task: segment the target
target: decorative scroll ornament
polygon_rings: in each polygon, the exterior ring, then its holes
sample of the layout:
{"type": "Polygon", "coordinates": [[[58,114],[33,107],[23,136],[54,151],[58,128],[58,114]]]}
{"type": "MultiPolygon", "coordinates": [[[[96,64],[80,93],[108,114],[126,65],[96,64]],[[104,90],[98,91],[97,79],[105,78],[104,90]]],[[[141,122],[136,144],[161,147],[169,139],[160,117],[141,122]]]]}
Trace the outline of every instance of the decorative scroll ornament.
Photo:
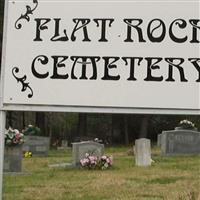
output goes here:
{"type": "Polygon", "coordinates": [[[30,91],[29,95],[28,93],[28,98],[32,98],[33,94],[33,91],[31,87],[30,87],[28,82],[25,82],[27,78],[27,76],[25,75],[22,77],[20,78],[16,76],[18,75],[15,75],[19,72],[19,68],[15,67],[12,69],[12,73],[16,80],[22,84],[22,88],[21,91],[23,92],[27,90],[27,87],[30,91]]]}
{"type": "Polygon", "coordinates": [[[38,6],[38,0],[33,0],[33,3],[36,5],[34,6],[36,7],[32,8],[28,5],[26,5],[26,12],[25,14],[21,14],[21,16],[16,20],[15,24],[15,28],[17,29],[21,29],[22,27],[22,25],[20,21],[24,19],[25,20],[29,22],[30,20],[29,14],[30,15],[32,15],[34,11],[35,11],[38,6]]]}

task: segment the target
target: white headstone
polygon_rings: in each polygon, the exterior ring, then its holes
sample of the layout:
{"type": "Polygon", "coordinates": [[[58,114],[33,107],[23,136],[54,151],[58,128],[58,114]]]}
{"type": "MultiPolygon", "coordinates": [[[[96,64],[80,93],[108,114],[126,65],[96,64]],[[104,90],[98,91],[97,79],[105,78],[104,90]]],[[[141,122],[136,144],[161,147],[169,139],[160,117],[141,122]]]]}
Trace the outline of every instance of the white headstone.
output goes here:
{"type": "Polygon", "coordinates": [[[135,160],[136,166],[150,166],[151,164],[151,144],[149,139],[142,138],[135,141],[135,160]]]}

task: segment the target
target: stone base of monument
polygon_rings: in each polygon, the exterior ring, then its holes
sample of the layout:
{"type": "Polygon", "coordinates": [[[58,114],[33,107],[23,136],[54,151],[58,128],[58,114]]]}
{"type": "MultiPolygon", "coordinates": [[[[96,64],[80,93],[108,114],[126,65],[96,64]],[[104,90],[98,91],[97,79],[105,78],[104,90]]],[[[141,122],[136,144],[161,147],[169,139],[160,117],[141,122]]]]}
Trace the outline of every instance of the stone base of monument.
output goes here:
{"type": "Polygon", "coordinates": [[[135,148],[134,146],[135,156],[135,162],[136,166],[150,166],[152,161],[151,156],[151,144],[150,140],[145,138],[140,138],[142,139],[137,139],[135,142],[135,148]]]}
{"type": "Polygon", "coordinates": [[[163,131],[161,137],[161,154],[164,155],[171,155],[169,156],[176,155],[181,155],[200,154],[200,132],[199,132],[192,130],[182,130],[178,129],[180,130],[163,131]]]}
{"type": "Polygon", "coordinates": [[[18,146],[9,147],[5,147],[4,152],[4,160],[3,171],[6,173],[18,173],[22,171],[22,145],[18,145],[18,146]]]}
{"type": "Polygon", "coordinates": [[[23,146],[23,150],[24,152],[31,151],[33,156],[48,156],[48,154],[50,143],[50,139],[49,137],[37,136],[25,136],[25,142],[23,146]]]}
{"type": "Polygon", "coordinates": [[[72,163],[58,163],[56,164],[51,164],[47,166],[50,168],[73,168],[74,167],[72,163]]]}

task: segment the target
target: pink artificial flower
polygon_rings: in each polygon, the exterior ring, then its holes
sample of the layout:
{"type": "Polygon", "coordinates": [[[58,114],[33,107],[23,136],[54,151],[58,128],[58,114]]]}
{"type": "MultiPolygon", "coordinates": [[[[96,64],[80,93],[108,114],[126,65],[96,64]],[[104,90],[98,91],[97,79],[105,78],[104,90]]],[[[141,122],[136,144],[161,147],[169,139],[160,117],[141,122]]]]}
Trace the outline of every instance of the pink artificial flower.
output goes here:
{"type": "Polygon", "coordinates": [[[17,145],[18,141],[17,139],[13,139],[12,141],[15,145],[16,143],[17,145]]]}
{"type": "Polygon", "coordinates": [[[107,158],[106,161],[106,163],[110,164],[111,162],[110,158],[107,158]]]}
{"type": "Polygon", "coordinates": [[[80,161],[81,166],[83,166],[83,167],[88,165],[89,164],[89,160],[86,158],[82,159],[80,161]]]}
{"type": "Polygon", "coordinates": [[[14,131],[16,135],[20,134],[19,130],[15,129],[14,130],[14,131]]]}
{"type": "Polygon", "coordinates": [[[18,139],[19,140],[21,136],[21,134],[20,133],[16,133],[16,136],[15,134],[16,139],[18,139]]]}
{"type": "Polygon", "coordinates": [[[97,157],[95,156],[89,156],[88,158],[89,160],[95,162],[93,161],[97,161],[97,157]]]}
{"type": "Polygon", "coordinates": [[[113,163],[113,156],[111,156],[109,157],[110,163],[111,166],[113,163]]]}
{"type": "Polygon", "coordinates": [[[84,159],[81,159],[80,162],[81,166],[85,167],[83,166],[85,166],[85,162],[84,159]]]}

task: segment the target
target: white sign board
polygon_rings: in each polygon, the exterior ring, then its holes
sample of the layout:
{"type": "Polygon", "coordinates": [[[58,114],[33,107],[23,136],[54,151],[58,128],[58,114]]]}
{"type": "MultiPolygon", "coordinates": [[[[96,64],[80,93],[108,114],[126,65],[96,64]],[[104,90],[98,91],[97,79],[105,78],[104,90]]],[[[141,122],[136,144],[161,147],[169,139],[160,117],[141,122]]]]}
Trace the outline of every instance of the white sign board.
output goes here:
{"type": "Polygon", "coordinates": [[[4,57],[2,77],[3,83],[3,107],[14,106],[16,110],[19,106],[33,106],[73,107],[128,109],[177,110],[200,111],[200,105],[199,101],[200,93],[200,56],[199,52],[200,32],[199,1],[102,1],[89,1],[23,0],[13,0],[8,2],[6,27],[4,37],[4,57]]]}

